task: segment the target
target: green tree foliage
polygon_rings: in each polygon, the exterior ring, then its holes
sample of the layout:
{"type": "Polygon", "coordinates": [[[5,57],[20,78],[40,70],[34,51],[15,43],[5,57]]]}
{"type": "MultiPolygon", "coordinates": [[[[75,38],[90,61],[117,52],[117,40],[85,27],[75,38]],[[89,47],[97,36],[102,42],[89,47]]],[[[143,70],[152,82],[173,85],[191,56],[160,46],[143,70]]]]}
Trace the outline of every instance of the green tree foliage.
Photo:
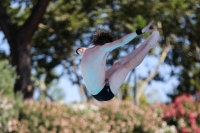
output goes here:
{"type": "Polygon", "coordinates": [[[17,77],[15,72],[15,68],[14,68],[9,65],[9,61],[7,60],[0,60],[0,73],[1,71],[0,78],[0,94],[6,96],[13,98],[14,94],[13,96],[13,88],[15,80],[17,77]]]}
{"type": "Polygon", "coordinates": [[[166,61],[171,64],[182,67],[182,71],[178,74],[180,83],[175,91],[175,95],[180,95],[185,92],[188,93],[193,94],[198,90],[200,89],[199,78],[200,71],[200,67],[199,63],[200,59],[200,46],[199,41],[200,43],[199,37],[200,33],[199,26],[200,21],[200,17],[198,13],[200,10],[199,1],[178,1],[173,4],[175,5],[170,5],[171,7],[176,6],[174,7],[178,8],[173,10],[174,14],[170,15],[174,18],[172,22],[171,21],[173,27],[172,34],[175,38],[174,47],[171,54],[168,57],[166,61]]]}
{"type": "Polygon", "coordinates": [[[18,94],[14,100],[14,94],[13,89],[14,83],[16,76],[15,69],[10,66],[8,60],[0,60],[0,73],[1,71],[0,78],[0,132],[7,132],[8,130],[8,125],[11,123],[9,123],[13,118],[17,118],[19,109],[21,96],[18,94]]]}
{"type": "Polygon", "coordinates": [[[73,67],[76,67],[74,63],[74,52],[73,47],[74,49],[75,42],[80,40],[81,36],[85,31],[86,34],[86,28],[88,28],[90,23],[85,11],[82,8],[82,1],[72,1],[68,2],[64,0],[61,0],[55,3],[51,3],[48,10],[39,26],[38,33],[34,36],[33,41],[33,47],[31,52],[32,56],[32,60],[33,68],[37,71],[36,76],[39,78],[44,75],[46,76],[45,81],[46,84],[51,83],[52,80],[60,77],[63,73],[65,74],[69,74],[71,79],[72,71],[74,71],[73,67]],[[60,75],[55,75],[54,68],[60,64],[66,67],[66,71],[70,71],[70,72],[64,72],[60,75]]]}
{"type": "MultiPolygon", "coordinates": [[[[77,69],[81,59],[74,56],[74,49],[79,46],[89,46],[92,33],[98,28],[104,28],[112,31],[118,38],[135,30],[143,27],[154,18],[155,22],[153,27],[158,29],[161,33],[161,37],[159,41],[160,45],[159,45],[163,50],[168,45],[174,47],[169,52],[165,61],[166,64],[175,67],[181,67],[179,72],[172,70],[170,76],[177,76],[180,82],[179,85],[175,91],[175,95],[178,95],[185,91],[193,94],[199,87],[199,57],[199,43],[200,25],[198,12],[200,11],[199,1],[193,0],[188,1],[184,0],[180,0],[166,1],[162,0],[146,1],[142,0],[138,1],[134,0],[122,0],[124,1],[114,0],[111,1],[107,0],[96,1],[88,0],[76,0],[72,1],[61,0],[57,1],[51,1],[42,19],[38,19],[39,28],[31,31],[34,35],[30,44],[30,51],[24,51],[21,53],[31,53],[31,67],[35,70],[34,75],[36,78],[40,79],[44,78],[45,84],[49,84],[55,79],[67,73],[71,82],[75,84],[82,84],[80,73],[77,69]],[[63,67],[63,72],[59,75],[55,73],[54,69],[61,64],[63,67]]],[[[10,3],[15,1],[7,1],[2,4],[8,9],[8,13],[13,23],[19,27],[24,25],[33,12],[34,6],[40,1],[18,0],[20,6],[17,8],[12,8],[10,3]],[[21,6],[25,3],[26,6],[21,6]]],[[[147,33],[145,35],[138,37],[125,46],[112,52],[108,62],[110,67],[117,59],[123,58],[129,52],[134,49],[135,45],[139,43],[141,39],[140,37],[146,37],[147,33]]],[[[153,80],[164,80],[164,75],[159,74],[153,80]]],[[[11,55],[13,58],[16,52],[12,52],[15,49],[11,47],[11,55]]],[[[19,35],[16,31],[15,35],[19,35]]],[[[155,51],[151,51],[152,55],[155,51]]],[[[147,77],[143,77],[140,79],[144,79],[147,77]]],[[[7,41],[11,44],[13,42],[7,41]]],[[[23,38],[27,38],[24,35],[23,38]]],[[[23,48],[19,48],[20,51],[23,48]]]]}

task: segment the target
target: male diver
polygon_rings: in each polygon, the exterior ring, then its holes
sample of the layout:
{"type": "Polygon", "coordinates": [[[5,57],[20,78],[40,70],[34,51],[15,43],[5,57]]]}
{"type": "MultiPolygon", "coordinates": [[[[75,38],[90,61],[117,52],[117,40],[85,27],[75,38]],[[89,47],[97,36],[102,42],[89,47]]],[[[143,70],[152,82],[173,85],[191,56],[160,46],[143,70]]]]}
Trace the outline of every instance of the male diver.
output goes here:
{"type": "Polygon", "coordinates": [[[152,47],[156,46],[159,36],[159,32],[150,28],[154,21],[151,21],[147,26],[142,29],[137,30],[135,32],[128,34],[115,41],[113,35],[109,32],[104,30],[100,30],[96,31],[93,37],[92,41],[93,47],[89,48],[85,48],[81,47],[76,50],[76,53],[82,55],[82,60],[80,65],[81,73],[87,89],[96,100],[101,101],[107,101],[112,99],[117,93],[120,87],[123,83],[125,79],[129,72],[140,64],[148,53],[152,47]],[[152,32],[150,36],[137,48],[122,59],[117,62],[111,67],[106,71],[106,60],[109,53],[110,52],[115,49],[123,46],[128,43],[136,37],[141,34],[145,33],[148,32],[152,32]]]}

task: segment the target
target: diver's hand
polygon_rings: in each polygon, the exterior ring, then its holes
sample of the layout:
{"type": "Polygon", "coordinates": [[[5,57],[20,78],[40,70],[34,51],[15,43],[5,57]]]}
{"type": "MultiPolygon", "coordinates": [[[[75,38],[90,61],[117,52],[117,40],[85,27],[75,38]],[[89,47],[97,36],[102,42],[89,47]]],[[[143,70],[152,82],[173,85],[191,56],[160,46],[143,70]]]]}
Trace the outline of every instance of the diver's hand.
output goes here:
{"type": "Polygon", "coordinates": [[[150,29],[151,25],[153,24],[154,20],[150,22],[147,26],[142,29],[142,33],[149,32],[153,32],[154,30],[155,29],[150,29]]]}

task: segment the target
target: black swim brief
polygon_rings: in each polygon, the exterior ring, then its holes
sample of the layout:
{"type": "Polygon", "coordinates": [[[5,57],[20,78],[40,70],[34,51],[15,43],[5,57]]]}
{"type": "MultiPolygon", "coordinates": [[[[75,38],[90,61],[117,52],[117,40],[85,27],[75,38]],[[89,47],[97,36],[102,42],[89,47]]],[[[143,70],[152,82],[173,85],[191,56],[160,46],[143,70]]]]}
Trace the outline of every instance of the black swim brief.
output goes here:
{"type": "Polygon", "coordinates": [[[92,95],[96,100],[101,101],[106,101],[111,100],[114,96],[114,95],[111,90],[110,87],[108,79],[105,80],[106,83],[104,87],[98,94],[94,95],[92,95]]]}

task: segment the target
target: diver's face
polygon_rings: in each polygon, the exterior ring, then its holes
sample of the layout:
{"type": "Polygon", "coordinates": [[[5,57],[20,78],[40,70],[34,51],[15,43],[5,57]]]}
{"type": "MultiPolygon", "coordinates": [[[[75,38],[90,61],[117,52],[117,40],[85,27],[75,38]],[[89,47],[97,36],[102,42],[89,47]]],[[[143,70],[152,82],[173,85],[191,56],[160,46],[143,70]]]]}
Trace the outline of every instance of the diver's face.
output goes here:
{"type": "Polygon", "coordinates": [[[81,55],[83,55],[86,49],[87,48],[79,48],[77,52],[81,55]]]}

